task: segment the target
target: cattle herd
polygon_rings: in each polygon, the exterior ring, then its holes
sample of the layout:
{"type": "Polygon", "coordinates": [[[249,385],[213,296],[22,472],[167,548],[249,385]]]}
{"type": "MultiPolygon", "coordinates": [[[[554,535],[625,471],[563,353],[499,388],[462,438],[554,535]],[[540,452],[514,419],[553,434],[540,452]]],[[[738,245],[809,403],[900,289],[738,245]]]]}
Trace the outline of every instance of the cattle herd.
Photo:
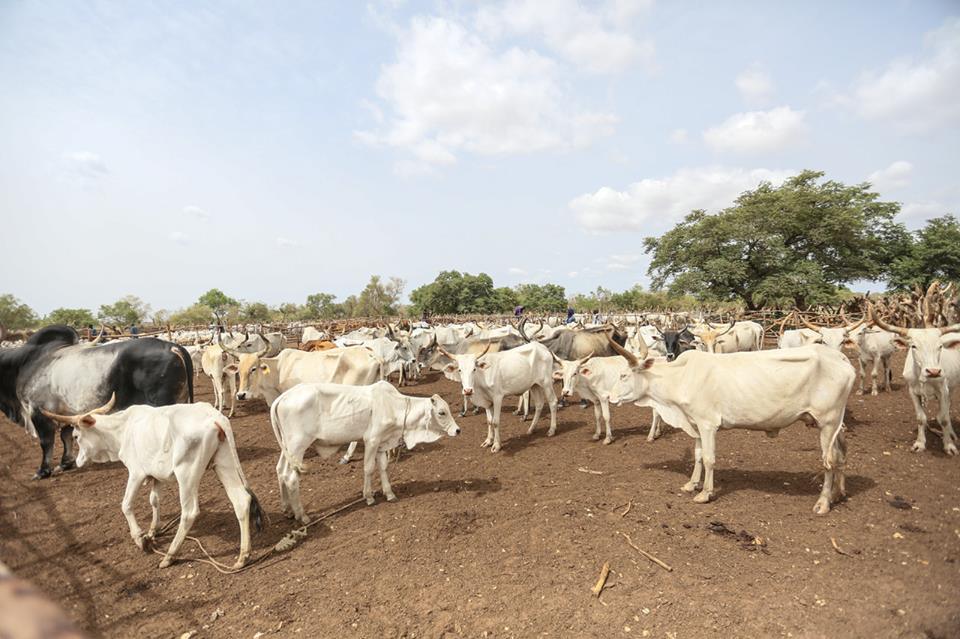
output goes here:
{"type": "Polygon", "coordinates": [[[346,448],[340,462],[348,462],[359,442],[363,443],[363,498],[373,505],[375,469],[386,500],[396,500],[388,478],[389,451],[461,433],[450,406],[441,396],[417,397],[399,391],[432,369],[461,384],[462,411],[486,411],[487,433],[481,445],[496,454],[501,448],[501,413],[507,397],[517,398],[515,413],[530,421],[528,433],[533,433],[546,405],[549,415],[548,437],[556,432],[559,409],[575,396],[593,405],[596,428],[592,439],[613,442],[612,408],[628,401],[654,410],[648,440],[655,440],[663,424],[685,431],[694,441],[692,476],[681,488],[701,504],[715,498],[716,435],[723,429],[752,429],[773,437],[798,420],[818,429],[824,480],[813,512],[824,515],[845,493],[844,412],[858,375],[842,350],[845,346],[857,348],[861,394],[869,373],[871,395],[891,388],[890,356],[898,347],[908,349],[903,374],[919,427],[912,451],[926,450],[927,405],[935,405],[945,453],[958,454],[949,412],[949,388],[960,380],[960,326],[950,288],[935,283],[912,300],[865,298],[829,317],[794,311],[764,323],[737,318],[713,322],[689,313],[634,313],[609,316],[601,324],[575,317],[565,324],[554,318],[440,323],[401,321],[351,327],[338,333],[332,326],[295,326],[297,348],[285,348],[292,335],[247,328],[234,332],[218,327],[167,332],[163,337],[82,340],[73,328],[51,325],[0,351],[0,405],[7,416],[38,438],[42,454],[36,480],[91,462],[122,461],[129,473],[122,506],[134,542],[142,549],[158,533],[160,481],[177,480],[181,511],[179,527],[160,565],[170,566],[197,516],[201,475],[212,465],[232,504],[242,533],[236,568],[249,561],[251,524],[259,529],[262,509],[243,472],[229,419],[237,401],[266,401],[278,447],[277,475],[281,508],[301,523],[309,523],[299,495],[305,452],[312,447],[325,459],[346,448]],[[144,484],[150,487],[151,522],[145,533],[134,516],[133,501],[144,484]],[[215,405],[193,402],[195,376],[202,372],[213,380],[215,405]],[[58,467],[52,467],[57,432],[64,446],[58,467]]]}

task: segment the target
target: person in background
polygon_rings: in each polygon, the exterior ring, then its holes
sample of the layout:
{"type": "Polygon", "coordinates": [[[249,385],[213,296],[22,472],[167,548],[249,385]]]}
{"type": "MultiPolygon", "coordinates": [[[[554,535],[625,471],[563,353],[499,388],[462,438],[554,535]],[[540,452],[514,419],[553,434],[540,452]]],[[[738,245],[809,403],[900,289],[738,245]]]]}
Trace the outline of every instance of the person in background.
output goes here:
{"type": "Polygon", "coordinates": [[[575,322],[575,317],[574,319],[575,310],[571,305],[567,310],[566,324],[570,324],[575,322]]]}
{"type": "Polygon", "coordinates": [[[525,306],[521,305],[518,305],[514,310],[515,318],[519,318],[523,315],[525,306]]]}
{"type": "Polygon", "coordinates": [[[597,308],[592,311],[592,323],[596,325],[600,323],[600,312],[597,308]]]}
{"type": "Polygon", "coordinates": [[[135,323],[130,326],[129,331],[132,338],[138,338],[139,334],[139,330],[136,324],[137,323],[135,323]]]}

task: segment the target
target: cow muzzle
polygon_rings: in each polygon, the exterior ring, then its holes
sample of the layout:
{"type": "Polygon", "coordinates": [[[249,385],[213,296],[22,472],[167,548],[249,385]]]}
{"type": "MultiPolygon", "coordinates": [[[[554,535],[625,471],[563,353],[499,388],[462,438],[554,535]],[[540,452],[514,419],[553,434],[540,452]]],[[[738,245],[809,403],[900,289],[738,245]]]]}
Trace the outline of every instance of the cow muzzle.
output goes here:
{"type": "Polygon", "coordinates": [[[926,368],[925,371],[927,377],[934,378],[939,378],[942,374],[942,369],[938,368],[926,368]]]}
{"type": "Polygon", "coordinates": [[[566,398],[567,397],[571,397],[573,394],[573,392],[569,390],[564,389],[562,392],[562,396],[566,398]]]}
{"type": "Polygon", "coordinates": [[[241,391],[236,394],[237,399],[242,401],[247,399],[247,392],[245,391],[241,391]]]}
{"type": "Polygon", "coordinates": [[[460,434],[461,430],[459,426],[456,426],[451,429],[448,430],[448,435],[451,436],[456,436],[460,434]]]}
{"type": "Polygon", "coordinates": [[[471,396],[473,393],[473,389],[471,388],[464,388],[463,390],[463,394],[466,396],[471,396]]]}

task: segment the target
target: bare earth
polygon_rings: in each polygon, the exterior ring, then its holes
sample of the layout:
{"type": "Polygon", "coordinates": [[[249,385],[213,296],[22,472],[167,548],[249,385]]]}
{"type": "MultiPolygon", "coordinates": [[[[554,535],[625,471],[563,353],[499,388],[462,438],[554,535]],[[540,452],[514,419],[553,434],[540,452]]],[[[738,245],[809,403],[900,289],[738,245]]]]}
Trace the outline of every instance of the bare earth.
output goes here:
{"type": "MultiPolygon", "coordinates": [[[[119,508],[127,474],[121,464],[97,465],[38,482],[29,480],[39,461],[38,443],[4,419],[0,425],[0,559],[49,594],[92,636],[176,637],[193,630],[197,637],[312,636],[401,637],[475,636],[652,637],[960,637],[960,460],[945,457],[938,436],[929,435],[927,453],[909,452],[915,433],[912,410],[901,383],[902,354],[897,355],[894,393],[851,398],[848,413],[848,499],[823,518],[811,514],[820,487],[818,434],[798,422],[775,439],[744,431],[721,432],[717,443],[718,500],[701,506],[679,490],[692,468],[692,439],[671,428],[654,444],[645,441],[651,411],[630,406],[613,410],[617,440],[608,446],[592,441],[593,413],[575,406],[560,410],[558,436],[547,439],[545,421],[531,437],[515,415],[504,414],[504,450],[496,456],[479,447],[486,431],[482,414],[458,420],[465,433],[418,449],[390,468],[398,503],[354,506],[310,528],[309,536],[287,553],[274,553],[244,573],[227,576],[191,559],[201,553],[188,541],[183,561],[159,571],[159,556],[141,552],[134,546],[119,508]],[[622,534],[674,568],[670,573],[639,555],[622,534]],[[590,592],[605,561],[612,570],[599,599],[590,592]]],[[[294,526],[280,514],[275,472],[278,451],[264,403],[243,403],[232,421],[245,473],[273,522],[254,541],[254,556],[266,553],[294,526]]],[[[362,468],[359,460],[346,467],[310,456],[302,484],[307,512],[324,513],[359,498],[362,468]]],[[[201,513],[192,532],[218,560],[232,564],[239,542],[237,523],[214,473],[208,472],[201,490],[201,513]]],[[[459,386],[435,375],[404,391],[416,395],[440,394],[459,407],[459,386]]],[[[163,522],[180,510],[174,487],[166,487],[160,509],[163,522]]],[[[207,379],[199,383],[198,400],[213,399],[207,379]]],[[[143,491],[139,517],[148,518],[147,491],[143,491]]]]}

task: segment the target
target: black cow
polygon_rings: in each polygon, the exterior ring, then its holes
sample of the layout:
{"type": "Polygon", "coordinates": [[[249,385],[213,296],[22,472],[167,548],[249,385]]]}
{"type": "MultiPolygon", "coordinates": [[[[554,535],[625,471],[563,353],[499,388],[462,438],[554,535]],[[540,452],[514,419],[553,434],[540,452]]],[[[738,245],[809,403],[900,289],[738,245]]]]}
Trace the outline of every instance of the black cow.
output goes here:
{"type": "MultiPolygon", "coordinates": [[[[0,408],[7,417],[38,437],[42,451],[42,460],[34,479],[48,478],[58,425],[41,414],[40,409],[62,414],[80,414],[104,404],[116,393],[115,411],[136,404],[159,406],[193,400],[193,374],[190,354],[181,346],[153,338],[114,342],[103,346],[80,344],[77,332],[68,326],[55,325],[43,328],[31,336],[22,347],[0,351],[0,408]]],[[[74,467],[72,427],[64,427],[59,433],[65,449],[58,470],[66,470],[74,467]]]]}
{"type": "Polygon", "coordinates": [[[672,330],[662,331],[657,327],[655,327],[663,338],[668,360],[672,361],[678,357],[685,351],[692,350],[696,348],[694,344],[695,338],[694,334],[685,326],[680,331],[672,330]]]}

